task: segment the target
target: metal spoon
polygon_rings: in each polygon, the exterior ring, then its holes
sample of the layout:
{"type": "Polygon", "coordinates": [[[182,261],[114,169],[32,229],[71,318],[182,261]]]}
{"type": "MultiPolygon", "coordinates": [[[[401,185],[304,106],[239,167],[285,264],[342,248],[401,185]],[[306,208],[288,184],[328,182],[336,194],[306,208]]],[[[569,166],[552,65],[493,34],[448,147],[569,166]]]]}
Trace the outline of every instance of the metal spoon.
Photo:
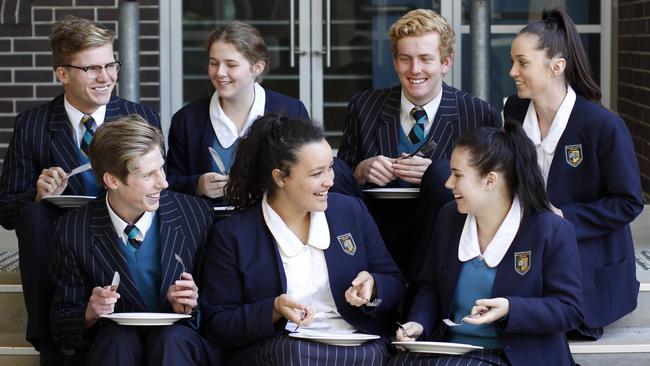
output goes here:
{"type": "Polygon", "coordinates": [[[184,264],[184,262],[182,258],[179,254],[175,254],[175,259],[179,262],[182,267],[182,272],[186,272],[186,268],[184,264]]]}

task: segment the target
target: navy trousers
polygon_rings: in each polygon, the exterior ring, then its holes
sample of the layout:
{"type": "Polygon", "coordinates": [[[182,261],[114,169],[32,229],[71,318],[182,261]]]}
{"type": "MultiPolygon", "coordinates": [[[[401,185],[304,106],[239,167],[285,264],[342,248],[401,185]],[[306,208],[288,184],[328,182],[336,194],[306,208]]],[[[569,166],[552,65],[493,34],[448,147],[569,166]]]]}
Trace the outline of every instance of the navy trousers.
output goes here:
{"type": "Polygon", "coordinates": [[[218,349],[211,345],[194,330],[186,326],[175,324],[159,327],[134,327],[112,324],[101,329],[99,334],[86,354],[86,365],[93,366],[107,366],[112,365],[129,366],[152,365],[163,366],[192,365],[219,366],[223,365],[222,357],[218,349]]]}
{"type": "Polygon", "coordinates": [[[390,366],[444,366],[448,365],[463,366],[507,366],[511,364],[502,350],[481,350],[473,351],[463,355],[448,355],[417,353],[408,353],[410,352],[401,353],[391,359],[388,364],[390,366]]]}
{"type": "Polygon", "coordinates": [[[63,361],[59,347],[53,341],[49,328],[49,315],[55,287],[49,272],[49,265],[53,250],[53,236],[55,221],[65,211],[45,202],[35,202],[27,205],[22,209],[15,228],[18,241],[20,269],[24,299],[28,315],[26,338],[40,353],[41,365],[61,365],[63,361]]]}

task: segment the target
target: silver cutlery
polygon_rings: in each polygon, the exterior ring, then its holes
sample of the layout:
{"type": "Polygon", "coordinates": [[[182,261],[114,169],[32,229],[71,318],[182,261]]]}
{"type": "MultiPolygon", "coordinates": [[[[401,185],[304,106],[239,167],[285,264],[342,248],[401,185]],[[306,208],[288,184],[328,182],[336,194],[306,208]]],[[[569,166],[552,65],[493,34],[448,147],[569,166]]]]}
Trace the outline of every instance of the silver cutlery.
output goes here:
{"type": "Polygon", "coordinates": [[[421,147],[414,152],[410,154],[409,153],[409,157],[420,156],[425,157],[429,155],[437,146],[437,142],[432,139],[431,139],[427,141],[421,146],[421,147]]]}
{"type": "Polygon", "coordinates": [[[84,164],[75,168],[68,173],[67,176],[69,178],[75,175],[91,169],[91,164],[89,163],[85,163],[87,164],[84,164]]]}
{"type": "Polygon", "coordinates": [[[307,313],[306,309],[303,309],[302,312],[301,316],[300,321],[297,325],[293,331],[294,333],[297,332],[300,327],[303,323],[305,318],[306,318],[307,313]]]}
{"type": "Polygon", "coordinates": [[[411,338],[411,336],[407,331],[405,327],[400,322],[396,322],[397,326],[398,324],[399,329],[401,329],[403,333],[406,337],[411,338]]]}
{"type": "Polygon", "coordinates": [[[450,327],[454,327],[462,325],[465,322],[464,319],[469,317],[470,318],[477,318],[484,314],[486,312],[480,312],[482,313],[472,314],[468,315],[462,318],[461,319],[459,323],[455,322],[448,318],[442,320],[444,324],[450,327]]]}
{"type": "Polygon", "coordinates": [[[229,171],[226,171],[225,166],[220,156],[216,150],[210,146],[208,149],[213,159],[217,166],[223,174],[227,175],[229,171]]]}
{"type": "Polygon", "coordinates": [[[369,301],[369,299],[365,299],[368,301],[365,305],[365,306],[370,307],[376,307],[383,301],[381,298],[377,298],[372,301],[369,301]]]}
{"type": "Polygon", "coordinates": [[[120,280],[120,276],[118,272],[116,271],[115,270],[114,275],[109,288],[110,291],[117,291],[118,286],[119,288],[120,280]]]}
{"type": "Polygon", "coordinates": [[[180,264],[182,268],[182,272],[186,272],[186,268],[184,264],[184,262],[182,258],[179,254],[174,254],[175,258],[180,264]]]}

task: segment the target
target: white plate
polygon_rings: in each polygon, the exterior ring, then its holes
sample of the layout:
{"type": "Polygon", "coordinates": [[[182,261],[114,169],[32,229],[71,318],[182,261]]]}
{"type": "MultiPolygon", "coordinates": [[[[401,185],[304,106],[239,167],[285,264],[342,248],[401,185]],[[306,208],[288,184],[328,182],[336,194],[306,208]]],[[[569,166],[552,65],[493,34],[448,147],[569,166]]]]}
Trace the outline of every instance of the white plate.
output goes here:
{"type": "Polygon", "coordinates": [[[222,212],[230,212],[235,210],[234,206],[216,206],[212,208],[215,210],[213,211],[222,212]]]}
{"type": "Polygon", "coordinates": [[[42,199],[56,206],[63,208],[74,208],[79,207],[85,204],[91,200],[97,198],[93,196],[87,196],[65,195],[56,195],[54,196],[47,196],[42,199]]]}
{"type": "Polygon", "coordinates": [[[395,341],[391,344],[401,346],[410,352],[443,354],[458,355],[464,354],[474,350],[478,350],[483,349],[483,347],[466,344],[443,342],[433,342],[415,341],[401,342],[395,341]]]}
{"type": "Polygon", "coordinates": [[[381,338],[377,335],[355,333],[349,334],[316,334],[302,333],[290,333],[289,336],[302,339],[314,341],[331,345],[342,346],[358,346],[368,341],[381,338]]]}
{"type": "Polygon", "coordinates": [[[365,189],[364,192],[378,198],[389,199],[402,199],[417,198],[420,192],[420,188],[374,188],[372,189],[365,189]]]}
{"type": "Polygon", "coordinates": [[[187,314],[165,313],[158,313],[137,312],[133,313],[116,313],[100,315],[100,317],[111,319],[121,325],[136,326],[161,326],[170,325],[179,320],[182,319],[190,318],[191,316],[187,314]]]}

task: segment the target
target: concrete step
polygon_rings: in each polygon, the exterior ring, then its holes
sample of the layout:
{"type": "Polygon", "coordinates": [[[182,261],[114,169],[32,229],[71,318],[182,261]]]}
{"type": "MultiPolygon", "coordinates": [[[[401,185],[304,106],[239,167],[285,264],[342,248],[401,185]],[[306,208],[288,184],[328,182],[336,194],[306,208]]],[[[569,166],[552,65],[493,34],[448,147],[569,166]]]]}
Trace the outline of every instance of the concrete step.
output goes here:
{"type": "Polygon", "coordinates": [[[650,326],[646,325],[642,325],[635,327],[614,327],[610,326],[606,328],[603,337],[597,341],[570,341],[570,348],[576,362],[583,365],[596,366],[622,365],[631,366],[642,365],[646,366],[650,364],[650,326]]]}
{"type": "Polygon", "coordinates": [[[39,365],[39,354],[25,339],[25,332],[27,317],[22,292],[22,286],[20,283],[20,274],[17,272],[0,272],[0,310],[0,366],[32,366],[39,365]]]}

